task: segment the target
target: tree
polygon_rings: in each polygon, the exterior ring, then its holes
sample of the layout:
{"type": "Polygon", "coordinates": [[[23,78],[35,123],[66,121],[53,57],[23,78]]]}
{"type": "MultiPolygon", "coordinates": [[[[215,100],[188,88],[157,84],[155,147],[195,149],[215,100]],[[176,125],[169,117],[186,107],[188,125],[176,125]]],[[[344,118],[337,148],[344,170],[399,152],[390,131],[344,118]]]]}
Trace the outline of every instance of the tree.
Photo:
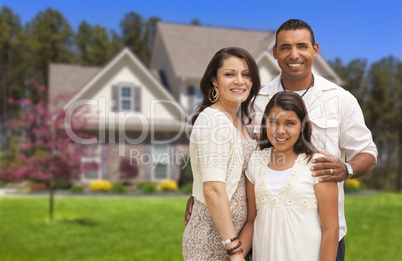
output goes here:
{"type": "Polygon", "coordinates": [[[400,139],[399,135],[401,127],[401,118],[400,111],[396,110],[400,105],[400,99],[397,95],[401,93],[401,86],[397,77],[397,72],[399,61],[392,56],[383,59],[371,65],[369,73],[370,84],[369,89],[370,94],[367,105],[370,109],[367,114],[367,121],[372,131],[374,139],[379,151],[379,158],[377,166],[378,171],[376,176],[379,178],[378,183],[383,183],[382,187],[395,189],[398,177],[402,174],[397,174],[399,161],[398,154],[400,139]]]}
{"type": "Polygon", "coordinates": [[[134,12],[129,12],[131,13],[127,13],[120,23],[121,33],[121,38],[124,45],[130,48],[143,63],[147,65],[147,59],[146,44],[143,38],[143,29],[144,23],[143,19],[139,14],[134,12]]]}
{"type": "Polygon", "coordinates": [[[78,31],[75,36],[75,42],[78,51],[77,56],[79,63],[83,65],[89,65],[102,66],[106,64],[110,59],[109,53],[111,44],[109,39],[109,35],[106,29],[98,25],[93,26],[93,27],[84,21],[80,25],[78,31]]]}
{"type": "Polygon", "coordinates": [[[198,18],[191,20],[190,23],[192,25],[200,26],[201,24],[201,23],[198,18]]]}
{"type": "Polygon", "coordinates": [[[356,97],[360,104],[364,113],[366,124],[371,131],[379,152],[377,166],[373,171],[373,175],[366,175],[362,179],[372,187],[380,189],[395,189],[401,192],[402,186],[402,118],[400,114],[402,110],[402,65],[400,61],[391,56],[371,64],[368,69],[366,60],[360,59],[353,60],[344,66],[339,58],[329,64],[331,65],[344,82],[343,86],[348,90],[356,97]]]}
{"type": "MultiPolygon", "coordinates": [[[[71,62],[72,54],[71,50],[73,42],[73,32],[67,20],[59,11],[49,8],[48,8],[43,12],[39,12],[31,22],[27,24],[26,29],[27,36],[29,40],[29,49],[32,54],[31,63],[30,78],[35,78],[41,84],[46,86],[48,83],[48,72],[50,63],[66,63],[71,62]]],[[[47,88],[45,94],[47,96],[47,88]]]]}
{"type": "Polygon", "coordinates": [[[12,10],[7,7],[3,7],[0,12],[0,94],[0,108],[1,112],[0,119],[0,134],[2,137],[0,147],[5,151],[10,150],[10,145],[8,137],[7,138],[9,131],[6,123],[11,118],[16,108],[7,104],[7,99],[11,97],[16,98],[21,97],[25,87],[24,80],[24,75],[26,68],[26,59],[24,59],[24,45],[23,32],[19,16],[13,13],[12,10]]]}
{"type": "Polygon", "coordinates": [[[69,126],[65,125],[66,111],[62,108],[51,113],[45,97],[46,88],[37,84],[35,81],[31,81],[32,87],[32,91],[37,91],[40,98],[39,103],[33,103],[29,100],[25,98],[19,100],[9,99],[9,103],[23,107],[19,117],[15,120],[11,120],[9,123],[17,132],[21,134],[22,140],[20,147],[21,153],[20,158],[13,159],[19,163],[2,171],[1,176],[3,179],[45,181],[49,183],[49,221],[53,222],[55,184],[60,181],[69,180],[76,177],[81,174],[89,171],[88,165],[81,164],[81,158],[86,155],[82,145],[73,142],[67,133],[65,128],[71,128],[75,134],[83,138],[89,136],[82,131],[86,125],[85,110],[81,110],[74,116],[73,120],[69,126]]]}
{"type": "Polygon", "coordinates": [[[109,51],[109,60],[116,56],[122,49],[123,47],[124,46],[120,37],[114,30],[111,30],[110,34],[111,40],[109,51]]]}
{"type": "Polygon", "coordinates": [[[156,24],[161,20],[157,17],[152,17],[144,21],[140,14],[133,12],[129,12],[131,13],[127,13],[120,23],[121,33],[121,39],[123,44],[131,49],[142,62],[147,66],[149,65],[150,61],[151,54],[153,41],[156,29],[156,24]]]}
{"type": "Polygon", "coordinates": [[[367,101],[368,95],[368,85],[367,64],[367,60],[363,59],[355,59],[351,61],[345,66],[340,58],[337,58],[333,61],[329,61],[329,63],[338,75],[343,81],[342,86],[347,90],[351,92],[357,99],[360,105],[364,109],[365,102],[367,101]]]}
{"type": "Polygon", "coordinates": [[[155,34],[156,34],[156,28],[157,24],[160,20],[160,18],[156,17],[150,17],[145,23],[144,36],[144,40],[146,47],[146,56],[148,60],[149,61],[145,64],[148,65],[149,65],[153,47],[155,34]]]}

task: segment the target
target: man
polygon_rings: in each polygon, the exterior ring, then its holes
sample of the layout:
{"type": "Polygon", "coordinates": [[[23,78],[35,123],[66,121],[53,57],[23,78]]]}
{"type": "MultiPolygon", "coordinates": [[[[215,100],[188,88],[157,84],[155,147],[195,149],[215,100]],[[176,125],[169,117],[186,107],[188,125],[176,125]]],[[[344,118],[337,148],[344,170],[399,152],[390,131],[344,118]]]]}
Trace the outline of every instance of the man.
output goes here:
{"type": "MultiPolygon", "coordinates": [[[[271,97],[279,91],[292,91],[301,95],[306,105],[313,128],[312,142],[324,156],[313,161],[316,165],[312,168],[313,176],[327,176],[320,179],[320,182],[337,181],[339,193],[339,243],[337,260],[344,260],[345,250],[344,237],[346,233],[346,223],[344,213],[344,200],[343,181],[348,178],[358,178],[369,172],[376,166],[377,149],[372,140],[371,132],[366,127],[361,109],[357,101],[349,92],[319,76],[312,73],[313,60],[318,56],[319,46],[315,41],[313,31],[307,23],[296,19],[290,19],[281,25],[276,33],[276,42],[273,48],[273,55],[281,69],[281,74],[266,86],[261,89],[255,101],[254,133],[259,133],[261,126],[257,125],[261,122],[262,113],[271,97]]],[[[187,224],[190,215],[187,211],[185,218],[187,224]]],[[[191,205],[191,199],[187,205],[191,205]]]]}

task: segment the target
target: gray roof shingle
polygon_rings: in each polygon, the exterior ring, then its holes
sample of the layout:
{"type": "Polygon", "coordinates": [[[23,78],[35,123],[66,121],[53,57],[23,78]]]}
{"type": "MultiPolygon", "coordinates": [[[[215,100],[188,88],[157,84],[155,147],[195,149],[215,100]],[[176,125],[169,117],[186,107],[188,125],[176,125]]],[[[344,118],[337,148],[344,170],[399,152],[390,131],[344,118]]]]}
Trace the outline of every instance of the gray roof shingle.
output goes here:
{"type": "Polygon", "coordinates": [[[50,64],[49,71],[49,97],[51,102],[57,99],[61,100],[55,104],[51,104],[52,108],[64,106],[63,101],[66,102],[74,95],[88,82],[103,68],[97,67],[89,67],[76,65],[60,64],[50,64]]]}
{"type": "Polygon", "coordinates": [[[271,31],[257,31],[241,29],[222,28],[218,27],[198,26],[182,24],[162,23],[158,23],[158,30],[169,55],[172,65],[177,76],[201,77],[208,63],[214,54],[220,49],[226,47],[235,46],[243,48],[249,52],[255,58],[275,40],[275,32],[271,31]]]}

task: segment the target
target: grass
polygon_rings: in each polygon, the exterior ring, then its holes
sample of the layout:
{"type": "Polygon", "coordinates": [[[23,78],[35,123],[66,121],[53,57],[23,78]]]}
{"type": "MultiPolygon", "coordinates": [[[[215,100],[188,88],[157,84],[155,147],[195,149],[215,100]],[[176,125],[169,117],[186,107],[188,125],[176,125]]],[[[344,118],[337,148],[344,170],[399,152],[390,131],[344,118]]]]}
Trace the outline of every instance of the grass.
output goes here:
{"type": "MultiPolygon", "coordinates": [[[[163,199],[153,198],[117,197],[56,197],[55,214],[55,221],[52,225],[47,222],[48,201],[47,197],[1,197],[0,202],[0,260],[11,261],[74,261],[78,260],[83,261],[168,260],[182,260],[181,249],[181,240],[184,227],[183,217],[186,198],[167,198],[163,199]]],[[[348,234],[346,238],[346,261],[402,260],[400,253],[402,238],[402,194],[380,193],[375,195],[365,196],[347,196],[345,209],[348,223],[348,234]]]]}
{"type": "Polygon", "coordinates": [[[348,230],[345,240],[346,246],[346,260],[357,261],[393,261],[402,260],[402,194],[387,193],[383,192],[376,195],[370,196],[347,196],[345,203],[345,208],[348,230]]]}
{"type": "Polygon", "coordinates": [[[139,260],[182,260],[181,249],[181,242],[184,225],[183,217],[186,198],[157,199],[153,198],[118,198],[60,197],[55,200],[55,221],[52,225],[47,222],[48,201],[47,197],[7,197],[0,199],[0,219],[1,223],[0,232],[0,260],[11,261],[73,261],[108,260],[112,261],[139,260]]]}

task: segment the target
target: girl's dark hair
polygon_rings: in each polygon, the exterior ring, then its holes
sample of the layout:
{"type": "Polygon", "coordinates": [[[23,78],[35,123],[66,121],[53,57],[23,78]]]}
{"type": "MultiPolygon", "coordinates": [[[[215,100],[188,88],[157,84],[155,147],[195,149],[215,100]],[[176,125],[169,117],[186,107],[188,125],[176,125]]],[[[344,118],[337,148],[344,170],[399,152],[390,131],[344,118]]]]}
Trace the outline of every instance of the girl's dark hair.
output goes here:
{"type": "Polygon", "coordinates": [[[294,111],[301,122],[301,134],[296,142],[294,146],[294,151],[298,154],[305,153],[310,160],[315,152],[317,152],[317,150],[311,143],[312,128],[311,123],[308,118],[308,115],[306,107],[302,99],[299,95],[292,92],[285,91],[279,92],[274,95],[266,106],[261,123],[261,127],[262,131],[259,140],[259,146],[261,150],[268,148],[273,147],[267,136],[267,131],[266,122],[271,109],[275,107],[279,107],[286,111],[294,111]]]}
{"type": "Polygon", "coordinates": [[[245,50],[241,48],[235,47],[228,47],[220,50],[215,54],[209,63],[201,80],[200,84],[200,88],[203,95],[203,99],[202,103],[195,113],[191,120],[193,125],[196,120],[199,114],[207,107],[211,106],[213,103],[210,101],[208,96],[211,89],[214,87],[212,81],[214,79],[216,79],[218,69],[222,67],[224,60],[234,56],[245,60],[248,66],[249,71],[251,79],[253,84],[248,97],[245,101],[241,103],[239,111],[239,116],[247,125],[251,122],[254,112],[253,106],[255,98],[259,91],[261,87],[260,79],[259,74],[259,70],[255,61],[251,55],[245,50]]]}

